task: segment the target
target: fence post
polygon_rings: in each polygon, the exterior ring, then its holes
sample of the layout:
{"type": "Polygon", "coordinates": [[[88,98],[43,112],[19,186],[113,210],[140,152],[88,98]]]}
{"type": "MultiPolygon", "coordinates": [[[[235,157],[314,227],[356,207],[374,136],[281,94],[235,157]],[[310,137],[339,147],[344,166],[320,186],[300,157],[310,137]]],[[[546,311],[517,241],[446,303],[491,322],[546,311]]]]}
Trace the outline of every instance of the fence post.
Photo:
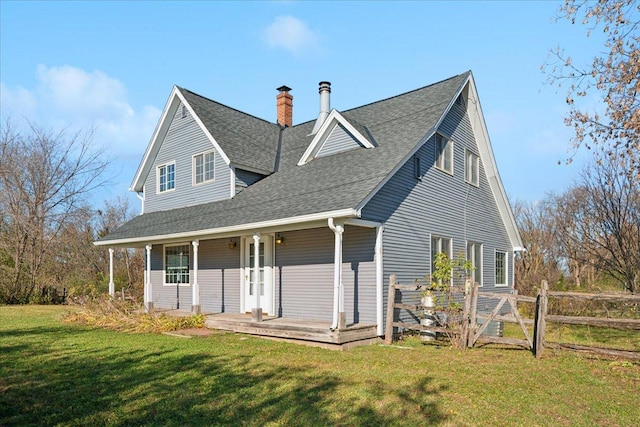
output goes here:
{"type": "Polygon", "coordinates": [[[474,286],[472,287],[471,298],[470,319],[468,331],[468,347],[473,347],[475,343],[475,335],[476,325],[477,317],[476,319],[477,310],[478,288],[478,283],[474,283],[474,286]]]}
{"type": "Polygon", "coordinates": [[[391,274],[389,281],[389,289],[387,303],[387,309],[385,331],[385,336],[384,343],[388,345],[392,344],[393,338],[393,324],[394,310],[396,287],[396,274],[391,274]]]}
{"type": "Polygon", "coordinates": [[[465,282],[465,292],[463,316],[463,321],[461,333],[460,338],[460,349],[465,350],[467,346],[469,330],[470,319],[471,297],[472,289],[471,282],[468,278],[465,282]]]}
{"type": "Polygon", "coordinates": [[[534,332],[534,354],[537,359],[542,356],[544,345],[544,339],[546,324],[545,317],[547,313],[548,295],[547,297],[548,284],[546,280],[541,281],[541,288],[538,294],[536,304],[536,310],[534,332]]]}

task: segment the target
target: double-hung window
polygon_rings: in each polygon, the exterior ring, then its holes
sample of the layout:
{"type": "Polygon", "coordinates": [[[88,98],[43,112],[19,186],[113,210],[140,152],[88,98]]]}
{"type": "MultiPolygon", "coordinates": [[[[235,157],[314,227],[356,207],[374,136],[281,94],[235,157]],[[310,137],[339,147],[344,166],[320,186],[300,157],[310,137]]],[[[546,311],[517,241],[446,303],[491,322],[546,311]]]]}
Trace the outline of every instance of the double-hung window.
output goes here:
{"type": "Polygon", "coordinates": [[[453,141],[450,140],[442,135],[437,133],[435,138],[436,160],[436,167],[453,175],[453,141]]]}
{"type": "Polygon", "coordinates": [[[207,152],[198,154],[194,156],[193,164],[194,170],[194,184],[200,184],[205,182],[214,180],[214,169],[215,151],[212,150],[207,152]]]}
{"type": "Polygon", "coordinates": [[[189,284],[189,272],[190,250],[190,246],[188,245],[165,246],[165,284],[189,284]]]}
{"type": "Polygon", "coordinates": [[[431,241],[431,272],[432,276],[436,269],[436,258],[439,253],[444,253],[450,260],[452,255],[452,245],[451,240],[452,239],[438,236],[432,236],[431,241]]]}
{"type": "Polygon", "coordinates": [[[466,151],[465,168],[465,181],[470,184],[477,186],[479,185],[479,156],[472,152],[468,150],[466,151]]]}
{"type": "Polygon", "coordinates": [[[168,163],[158,167],[158,190],[160,193],[168,191],[175,189],[175,163],[168,163]]]}
{"type": "Polygon", "coordinates": [[[502,251],[495,251],[495,286],[508,286],[508,262],[507,253],[502,251]]]}
{"type": "Polygon", "coordinates": [[[467,259],[471,264],[474,270],[470,272],[468,278],[472,280],[474,283],[478,283],[479,286],[482,286],[482,244],[475,242],[467,242],[467,259]]]}

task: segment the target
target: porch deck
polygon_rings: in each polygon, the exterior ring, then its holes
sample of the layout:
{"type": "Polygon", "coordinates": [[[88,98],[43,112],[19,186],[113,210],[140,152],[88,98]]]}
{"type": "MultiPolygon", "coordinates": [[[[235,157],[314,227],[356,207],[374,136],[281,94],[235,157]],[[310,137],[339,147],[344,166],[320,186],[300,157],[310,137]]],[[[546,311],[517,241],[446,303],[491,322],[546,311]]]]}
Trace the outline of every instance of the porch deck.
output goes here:
{"type": "Polygon", "coordinates": [[[206,328],[225,330],[281,340],[291,341],[308,345],[332,349],[344,350],[361,345],[369,345],[378,341],[376,329],[376,325],[370,324],[359,324],[349,325],[342,329],[331,331],[329,322],[301,319],[286,318],[266,316],[261,322],[253,322],[250,314],[219,313],[206,316],[205,324],[206,328]]]}

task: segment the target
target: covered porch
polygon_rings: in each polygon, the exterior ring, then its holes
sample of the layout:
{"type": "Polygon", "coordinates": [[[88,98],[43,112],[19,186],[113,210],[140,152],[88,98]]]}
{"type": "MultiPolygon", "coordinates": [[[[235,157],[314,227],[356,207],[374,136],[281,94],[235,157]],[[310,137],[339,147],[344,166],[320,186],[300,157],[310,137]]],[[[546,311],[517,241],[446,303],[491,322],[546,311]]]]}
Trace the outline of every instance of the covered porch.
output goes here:
{"type": "MultiPolygon", "coordinates": [[[[148,311],[172,310],[207,314],[207,328],[226,330],[278,339],[297,340],[329,347],[347,347],[371,343],[383,334],[382,224],[354,218],[335,220],[330,217],[324,220],[305,221],[268,227],[246,226],[239,230],[219,232],[200,232],[178,235],[139,238],[128,242],[118,242],[120,246],[136,246],[145,248],[144,303],[148,311]]],[[[112,275],[110,270],[109,293],[113,295],[114,289],[112,275]]],[[[111,271],[113,264],[113,247],[109,250],[111,271]]]]}

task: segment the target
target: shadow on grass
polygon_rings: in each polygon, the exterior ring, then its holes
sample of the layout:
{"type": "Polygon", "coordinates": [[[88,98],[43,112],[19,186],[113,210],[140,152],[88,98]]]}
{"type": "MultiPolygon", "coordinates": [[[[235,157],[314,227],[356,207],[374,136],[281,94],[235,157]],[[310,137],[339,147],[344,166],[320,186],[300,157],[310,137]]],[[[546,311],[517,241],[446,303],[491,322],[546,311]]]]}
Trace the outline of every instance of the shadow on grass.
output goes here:
{"type": "MultiPolygon", "coordinates": [[[[409,424],[436,425],[446,420],[438,405],[438,393],[444,389],[433,385],[430,377],[419,377],[402,387],[380,379],[367,383],[342,374],[339,369],[319,369],[302,362],[288,364],[284,350],[276,344],[268,344],[274,355],[270,357],[254,347],[257,342],[245,341],[246,353],[237,347],[231,351],[208,352],[198,345],[195,351],[186,345],[148,336],[141,342],[130,336],[61,326],[57,328],[36,328],[0,334],[0,425],[100,425],[123,426],[146,425],[181,426],[214,425],[405,425],[409,424]],[[68,338],[78,332],[90,332],[84,337],[68,338]]],[[[214,346],[229,344],[230,338],[213,336],[202,340],[214,346]]]]}

